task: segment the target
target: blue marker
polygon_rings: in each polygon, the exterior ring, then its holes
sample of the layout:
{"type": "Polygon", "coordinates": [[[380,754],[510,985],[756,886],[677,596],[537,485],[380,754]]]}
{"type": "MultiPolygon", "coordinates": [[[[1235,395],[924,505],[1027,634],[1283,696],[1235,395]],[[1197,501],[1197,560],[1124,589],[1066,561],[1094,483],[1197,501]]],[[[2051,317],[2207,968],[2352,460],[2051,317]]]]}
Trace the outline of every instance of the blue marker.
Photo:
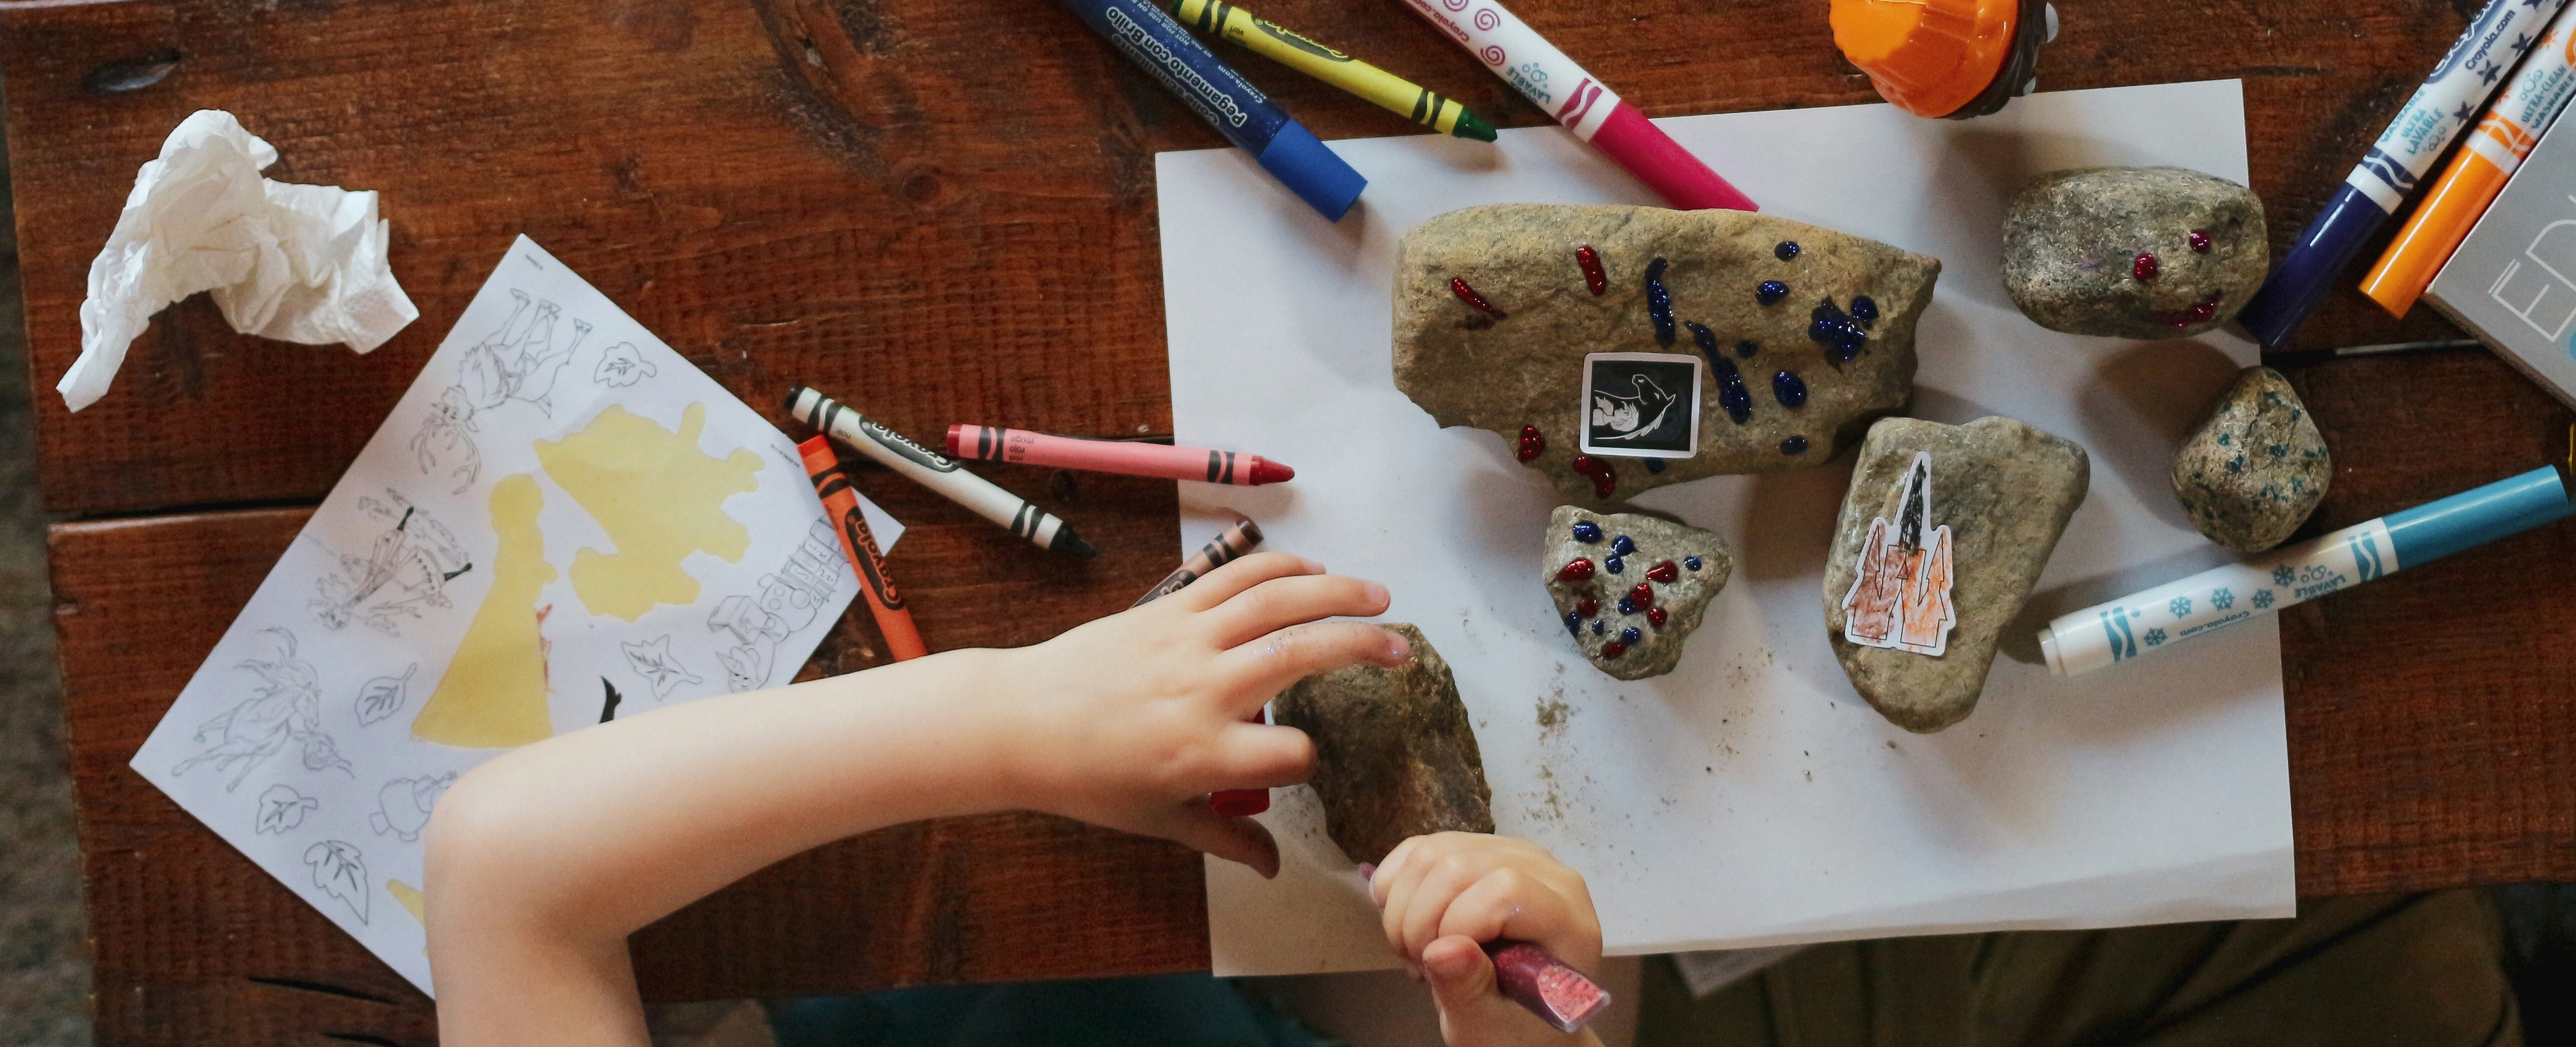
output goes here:
{"type": "Polygon", "coordinates": [[[2054,674],[2072,676],[2148,654],[2182,641],[2490,541],[2576,514],[2557,466],[2545,466],[2520,475],[2344,529],[2240,563],[2225,566],[2057,618],[2038,634],[2043,655],[2054,674]]]}
{"type": "Polygon", "coordinates": [[[2317,216],[2274,267],[2263,286],[2238,314],[2238,321],[2266,350],[2279,350],[2323,298],[2369,237],[2401,208],[2433,164],[2480,115],[2515,66],[2567,0],[2490,0],[2317,216]]]}
{"type": "Polygon", "coordinates": [[[1144,0],[1064,0],[1082,19],[1237,145],[1256,157],[1260,165],[1331,221],[1341,219],[1366,185],[1365,179],[1295,120],[1273,105],[1261,91],[1225,64],[1159,7],[1144,0]]]}

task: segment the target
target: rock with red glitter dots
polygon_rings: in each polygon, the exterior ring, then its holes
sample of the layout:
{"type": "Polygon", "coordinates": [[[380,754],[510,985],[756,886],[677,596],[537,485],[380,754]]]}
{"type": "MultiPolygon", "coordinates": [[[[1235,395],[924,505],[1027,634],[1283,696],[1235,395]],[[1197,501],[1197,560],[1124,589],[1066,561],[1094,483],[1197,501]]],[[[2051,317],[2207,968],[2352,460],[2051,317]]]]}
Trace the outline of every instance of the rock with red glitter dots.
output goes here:
{"type": "Polygon", "coordinates": [[[1543,563],[1547,588],[1559,620],[1569,623],[1568,638],[1591,663],[1616,679],[1634,680],[1664,674],[1678,664],[1686,638],[1702,624],[1707,605],[1727,583],[1735,560],[1732,550],[1714,533],[1646,514],[1606,514],[1567,504],[1551,514],[1543,563]],[[1601,572],[1592,558],[1602,552],[1601,534],[1619,535],[1633,564],[1648,565],[1641,583],[1634,568],[1621,577],[1601,572]],[[1683,573],[1676,564],[1694,558],[1700,569],[1683,573]]]}
{"type": "Polygon", "coordinates": [[[2003,277],[2009,295],[2026,316],[2043,327],[2067,333],[2140,339],[2168,339],[2207,331],[2229,320],[2260,286],[2270,264],[2261,202],[2251,191],[2232,182],[2180,167],[2096,168],[2052,172],[2033,179],[2010,203],[2006,217],[2003,277]]]}

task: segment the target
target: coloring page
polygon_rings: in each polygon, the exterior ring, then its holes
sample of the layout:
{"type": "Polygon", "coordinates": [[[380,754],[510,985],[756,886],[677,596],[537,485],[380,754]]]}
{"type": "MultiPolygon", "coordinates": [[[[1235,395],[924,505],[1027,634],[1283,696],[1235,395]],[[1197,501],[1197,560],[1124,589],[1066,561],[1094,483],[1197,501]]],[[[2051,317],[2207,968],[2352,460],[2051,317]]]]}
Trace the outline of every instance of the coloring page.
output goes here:
{"type": "MultiPolygon", "coordinates": [[[[521,236],[132,760],[134,769],[425,991],[431,989],[422,922],[422,831],[436,802],[463,772],[509,748],[682,701],[787,683],[856,595],[856,579],[789,439],[530,240],[521,236]]],[[[860,507],[888,549],[902,527],[863,498],[860,507]]]]}

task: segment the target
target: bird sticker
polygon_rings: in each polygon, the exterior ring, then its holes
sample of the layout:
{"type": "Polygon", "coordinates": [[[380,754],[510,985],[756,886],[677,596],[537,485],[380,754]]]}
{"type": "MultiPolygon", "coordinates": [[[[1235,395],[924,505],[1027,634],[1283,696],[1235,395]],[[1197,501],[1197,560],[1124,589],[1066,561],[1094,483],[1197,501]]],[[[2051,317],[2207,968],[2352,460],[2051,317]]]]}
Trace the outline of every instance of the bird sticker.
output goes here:
{"type": "Polygon", "coordinates": [[[1582,450],[1588,454],[1639,457],[1686,458],[1696,454],[1702,361],[1694,355],[1640,353],[1601,353],[1586,355],[1582,397],[1582,450]]]}

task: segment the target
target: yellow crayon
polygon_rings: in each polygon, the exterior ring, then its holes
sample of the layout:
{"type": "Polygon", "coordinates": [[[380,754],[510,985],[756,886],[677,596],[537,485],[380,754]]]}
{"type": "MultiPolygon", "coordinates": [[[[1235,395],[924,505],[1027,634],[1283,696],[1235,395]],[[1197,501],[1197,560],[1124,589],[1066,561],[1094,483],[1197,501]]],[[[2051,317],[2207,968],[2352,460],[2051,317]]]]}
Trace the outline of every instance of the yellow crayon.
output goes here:
{"type": "Polygon", "coordinates": [[[1220,0],[1170,0],[1168,10],[1177,20],[1233,42],[1422,125],[1453,136],[1491,142],[1497,138],[1494,128],[1459,103],[1358,59],[1252,15],[1239,6],[1220,0]]]}

